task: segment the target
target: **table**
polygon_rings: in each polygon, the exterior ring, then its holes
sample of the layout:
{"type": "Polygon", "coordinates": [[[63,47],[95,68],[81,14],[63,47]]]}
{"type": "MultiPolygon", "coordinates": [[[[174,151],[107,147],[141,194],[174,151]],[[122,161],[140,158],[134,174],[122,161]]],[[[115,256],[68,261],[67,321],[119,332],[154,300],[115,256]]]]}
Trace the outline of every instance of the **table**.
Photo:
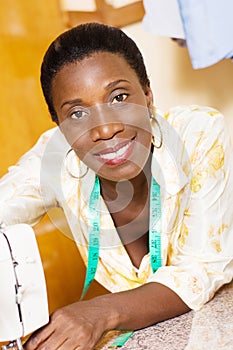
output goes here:
{"type": "MultiPolygon", "coordinates": [[[[135,332],[131,338],[126,342],[124,346],[118,349],[125,350],[212,350],[233,350],[233,282],[222,287],[211,301],[206,304],[200,311],[191,311],[178,317],[168,320],[135,332]]],[[[109,350],[108,346],[119,333],[112,331],[107,334],[97,346],[95,350],[109,350]]]]}

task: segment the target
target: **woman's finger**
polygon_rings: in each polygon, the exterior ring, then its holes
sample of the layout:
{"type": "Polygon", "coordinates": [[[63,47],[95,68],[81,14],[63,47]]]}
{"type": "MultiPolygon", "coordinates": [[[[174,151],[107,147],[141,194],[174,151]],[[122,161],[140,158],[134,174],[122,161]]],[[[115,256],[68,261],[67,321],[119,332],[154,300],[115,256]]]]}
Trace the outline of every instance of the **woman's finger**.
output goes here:
{"type": "Polygon", "coordinates": [[[33,333],[29,338],[24,345],[24,349],[27,350],[37,350],[40,344],[47,340],[55,331],[55,330],[52,324],[49,324],[47,325],[33,333]]]}

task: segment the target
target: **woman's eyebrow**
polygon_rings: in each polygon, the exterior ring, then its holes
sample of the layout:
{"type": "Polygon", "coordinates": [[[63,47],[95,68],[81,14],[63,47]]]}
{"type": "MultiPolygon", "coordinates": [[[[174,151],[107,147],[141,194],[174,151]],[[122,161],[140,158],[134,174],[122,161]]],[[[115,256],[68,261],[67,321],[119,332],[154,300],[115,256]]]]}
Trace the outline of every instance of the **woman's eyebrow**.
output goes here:
{"type": "Polygon", "coordinates": [[[61,110],[65,105],[69,104],[67,105],[71,105],[77,103],[81,103],[82,101],[82,99],[76,98],[76,99],[63,102],[61,106],[60,105],[61,110]]]}
{"type": "Polygon", "coordinates": [[[107,84],[105,88],[106,90],[113,87],[118,84],[122,82],[124,82],[131,83],[127,80],[123,79],[118,79],[118,80],[111,82],[108,84],[107,84]]]}

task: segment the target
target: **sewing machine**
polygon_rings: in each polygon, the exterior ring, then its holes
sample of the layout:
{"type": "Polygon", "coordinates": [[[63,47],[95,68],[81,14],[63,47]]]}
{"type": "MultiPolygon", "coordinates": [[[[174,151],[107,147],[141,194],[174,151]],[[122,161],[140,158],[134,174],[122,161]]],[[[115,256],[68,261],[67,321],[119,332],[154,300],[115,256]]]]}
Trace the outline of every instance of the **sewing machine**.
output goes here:
{"type": "Polygon", "coordinates": [[[25,224],[21,224],[6,226],[0,223],[0,281],[1,285],[0,290],[0,342],[10,342],[2,346],[2,350],[23,350],[21,338],[25,337],[49,322],[48,304],[46,286],[43,268],[34,232],[30,226],[25,224]]]}

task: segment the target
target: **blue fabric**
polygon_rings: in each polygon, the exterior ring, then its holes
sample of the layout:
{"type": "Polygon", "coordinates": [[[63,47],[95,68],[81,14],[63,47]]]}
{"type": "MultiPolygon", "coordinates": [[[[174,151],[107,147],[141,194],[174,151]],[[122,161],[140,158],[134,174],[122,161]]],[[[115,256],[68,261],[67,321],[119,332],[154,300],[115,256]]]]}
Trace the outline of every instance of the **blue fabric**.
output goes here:
{"type": "Polygon", "coordinates": [[[202,68],[212,65],[225,58],[229,58],[233,57],[233,24],[232,20],[233,16],[233,0],[178,0],[181,15],[186,38],[187,45],[193,68],[197,69],[202,68]]]}

